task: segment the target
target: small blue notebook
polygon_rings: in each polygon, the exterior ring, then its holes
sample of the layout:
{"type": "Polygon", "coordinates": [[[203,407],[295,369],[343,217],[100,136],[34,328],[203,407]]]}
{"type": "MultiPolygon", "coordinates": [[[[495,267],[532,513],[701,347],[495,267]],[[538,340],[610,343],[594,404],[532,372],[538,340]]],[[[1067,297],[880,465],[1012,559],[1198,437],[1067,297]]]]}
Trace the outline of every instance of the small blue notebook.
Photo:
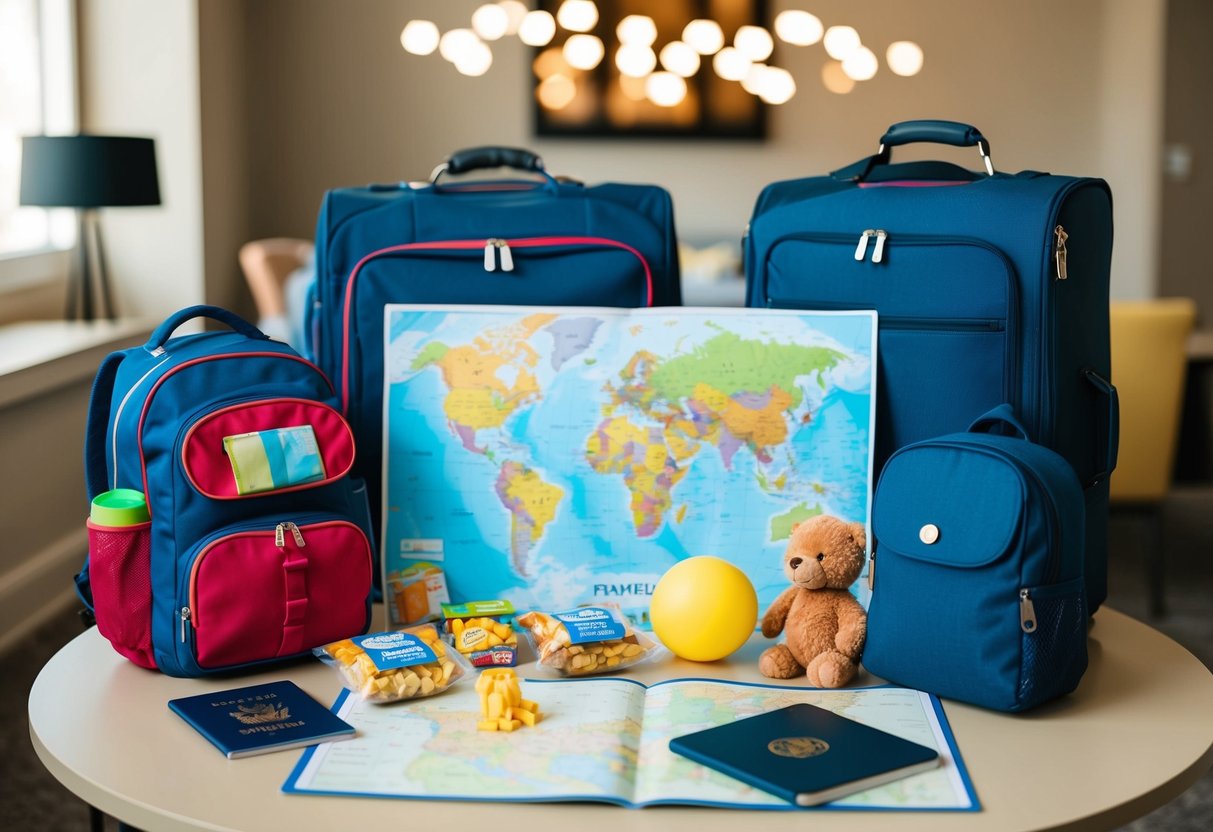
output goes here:
{"type": "Polygon", "coordinates": [[[170,700],[168,706],[231,759],[317,744],[321,742],[353,737],[355,728],[338,717],[292,682],[279,681],[266,684],[227,690],[170,700]]]}
{"type": "Polygon", "coordinates": [[[818,805],[937,766],[940,758],[934,750],[808,704],[798,704],[670,740],[670,750],[708,767],[800,806],[818,805]]]}

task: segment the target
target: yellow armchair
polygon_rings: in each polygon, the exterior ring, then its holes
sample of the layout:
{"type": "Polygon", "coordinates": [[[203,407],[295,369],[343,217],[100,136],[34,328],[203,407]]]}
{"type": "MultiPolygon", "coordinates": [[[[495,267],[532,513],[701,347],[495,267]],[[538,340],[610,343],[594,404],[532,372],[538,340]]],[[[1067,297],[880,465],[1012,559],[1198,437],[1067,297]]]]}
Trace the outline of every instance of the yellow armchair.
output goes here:
{"type": "Polygon", "coordinates": [[[1187,363],[1186,344],[1196,319],[1196,304],[1186,297],[1143,301],[1113,301],[1110,312],[1112,382],[1118,390],[1120,405],[1120,437],[1117,467],[1110,481],[1110,496],[1114,510],[1140,514],[1148,530],[1144,555],[1152,616],[1160,616],[1166,611],[1163,584],[1165,562],[1160,509],[1169,490],[1176,449],[1187,363]]]}

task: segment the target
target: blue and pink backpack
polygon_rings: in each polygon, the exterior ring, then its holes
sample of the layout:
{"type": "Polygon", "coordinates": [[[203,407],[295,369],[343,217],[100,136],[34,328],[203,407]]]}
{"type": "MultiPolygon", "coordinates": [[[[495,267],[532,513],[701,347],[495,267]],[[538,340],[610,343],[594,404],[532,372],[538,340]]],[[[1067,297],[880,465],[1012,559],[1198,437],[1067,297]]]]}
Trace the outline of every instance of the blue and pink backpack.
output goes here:
{"type": "Polygon", "coordinates": [[[307,653],[314,647],[366,631],[370,620],[373,553],[364,485],[349,476],[356,449],[351,428],[336,408],[336,392],[322,370],[231,312],[212,306],[193,306],[173,314],[158,327],[145,345],[110,354],[100,367],[91,395],[84,451],[89,500],[110,489],[127,488],[145,492],[150,520],[138,525],[105,527],[89,522],[89,556],[76,579],[78,593],[96,617],[98,629],[120,653],[138,665],[178,677],[239,669],[307,653]],[[316,480],[250,493],[238,486],[224,438],[310,425],[323,470],[316,480]],[[218,320],[235,330],[170,337],[175,329],[198,316],[218,320]]]}

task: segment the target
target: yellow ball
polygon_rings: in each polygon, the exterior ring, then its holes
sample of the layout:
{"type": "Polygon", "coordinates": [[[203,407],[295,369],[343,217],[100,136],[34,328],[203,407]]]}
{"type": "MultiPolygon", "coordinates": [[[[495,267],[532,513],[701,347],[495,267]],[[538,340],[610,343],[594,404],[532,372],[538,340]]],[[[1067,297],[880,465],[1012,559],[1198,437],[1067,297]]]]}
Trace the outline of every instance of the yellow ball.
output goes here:
{"type": "Polygon", "coordinates": [[[697,556],[681,561],[669,569],[658,582],[651,599],[650,616],[654,633],[676,656],[695,661],[713,661],[728,656],[745,643],[753,632],[757,621],[758,607],[756,592],[746,575],[737,567],[722,559],[710,556],[697,556]]]}

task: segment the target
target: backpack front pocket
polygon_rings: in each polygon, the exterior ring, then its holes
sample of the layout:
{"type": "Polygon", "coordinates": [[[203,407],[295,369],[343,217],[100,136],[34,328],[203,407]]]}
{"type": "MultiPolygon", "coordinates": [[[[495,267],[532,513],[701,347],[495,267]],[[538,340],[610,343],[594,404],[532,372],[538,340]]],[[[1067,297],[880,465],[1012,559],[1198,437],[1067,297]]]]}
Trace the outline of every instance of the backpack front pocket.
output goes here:
{"type": "Polygon", "coordinates": [[[300,398],[278,397],[239,402],[209,411],[194,421],[185,432],[181,441],[180,458],[187,479],[194,488],[207,497],[223,500],[248,498],[322,486],[340,479],[351,469],[355,454],[353,434],[347,422],[336,410],[320,402],[300,398]],[[230,439],[251,438],[254,446],[264,446],[259,452],[264,469],[259,478],[266,482],[253,489],[241,486],[240,461],[234,455],[230,439]],[[314,467],[319,474],[299,482],[292,463],[293,457],[314,467]],[[298,435],[302,429],[309,447],[300,448],[298,442],[279,442],[277,434],[298,435]]]}
{"type": "Polygon", "coordinates": [[[179,594],[179,662],[187,673],[224,669],[300,654],[326,643],[364,632],[369,622],[369,595],[371,588],[371,552],[369,540],[358,526],[344,519],[311,516],[307,518],[275,518],[223,530],[204,539],[183,561],[179,594]]]}

